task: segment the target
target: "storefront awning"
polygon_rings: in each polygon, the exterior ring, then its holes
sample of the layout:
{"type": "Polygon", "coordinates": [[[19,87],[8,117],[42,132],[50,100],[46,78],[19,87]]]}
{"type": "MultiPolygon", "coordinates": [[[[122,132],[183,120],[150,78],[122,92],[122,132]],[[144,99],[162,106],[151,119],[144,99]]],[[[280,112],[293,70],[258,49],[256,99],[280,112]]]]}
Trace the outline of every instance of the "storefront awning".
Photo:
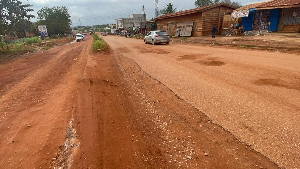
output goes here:
{"type": "Polygon", "coordinates": [[[232,19],[244,17],[248,17],[249,15],[249,10],[248,9],[246,10],[233,11],[232,13],[231,16],[232,19]]]}
{"type": "Polygon", "coordinates": [[[266,2],[262,2],[250,4],[246,5],[235,10],[233,12],[231,15],[231,16],[233,19],[243,17],[248,17],[250,12],[257,10],[257,6],[258,8],[259,6],[264,4],[268,2],[268,1],[266,2]]]}

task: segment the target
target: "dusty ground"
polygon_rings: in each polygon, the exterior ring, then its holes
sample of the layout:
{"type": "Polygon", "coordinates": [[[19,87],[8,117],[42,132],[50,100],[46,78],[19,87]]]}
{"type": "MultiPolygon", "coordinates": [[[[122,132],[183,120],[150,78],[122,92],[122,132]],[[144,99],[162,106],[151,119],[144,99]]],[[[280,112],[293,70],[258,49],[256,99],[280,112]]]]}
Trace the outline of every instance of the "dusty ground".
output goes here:
{"type": "Polygon", "coordinates": [[[0,64],[0,158],[0,168],[52,168],[56,167],[71,168],[256,168],[299,168],[299,125],[297,121],[300,111],[299,104],[299,56],[289,54],[207,47],[207,46],[172,44],[168,45],[145,45],[139,40],[115,36],[104,37],[110,46],[110,50],[104,53],[92,54],[91,49],[91,40],[89,36],[83,42],[56,47],[47,51],[24,55],[8,63],[0,64]]]}
{"type": "Polygon", "coordinates": [[[199,44],[217,47],[218,46],[229,48],[237,48],[251,50],[256,50],[276,52],[286,53],[299,54],[300,52],[299,44],[300,44],[300,33],[266,33],[255,36],[249,36],[245,35],[239,36],[234,35],[230,36],[218,36],[214,39],[211,38],[211,36],[195,37],[187,38],[183,37],[179,38],[172,38],[172,41],[177,43],[199,44]]]}

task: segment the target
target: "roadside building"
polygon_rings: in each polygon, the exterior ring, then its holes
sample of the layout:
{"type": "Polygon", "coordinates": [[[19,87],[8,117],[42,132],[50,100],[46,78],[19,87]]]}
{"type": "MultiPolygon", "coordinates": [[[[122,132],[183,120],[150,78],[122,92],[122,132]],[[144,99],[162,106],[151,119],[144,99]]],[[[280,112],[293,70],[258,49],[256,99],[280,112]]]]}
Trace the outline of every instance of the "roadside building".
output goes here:
{"type": "Polygon", "coordinates": [[[211,33],[211,29],[213,25],[217,25],[217,33],[219,33],[222,29],[223,16],[227,14],[231,14],[235,7],[224,3],[218,3],[220,4],[215,4],[192,9],[164,15],[154,18],[157,23],[157,28],[160,30],[166,30],[170,36],[176,35],[176,31],[180,28],[180,36],[191,36],[195,37],[199,36],[208,35],[211,33]]]}
{"type": "Polygon", "coordinates": [[[300,0],[273,0],[269,1],[247,5],[237,9],[231,14],[232,19],[238,18],[242,18],[242,25],[245,31],[270,32],[300,32],[300,0]]]}
{"type": "Polygon", "coordinates": [[[114,19],[116,20],[116,24],[117,30],[122,30],[126,29],[124,30],[131,28],[129,27],[133,27],[133,18],[117,18],[119,19],[114,19]]]}
{"type": "Polygon", "coordinates": [[[116,21],[116,30],[120,32],[123,30],[130,31],[138,31],[139,33],[143,33],[145,31],[146,27],[146,14],[131,14],[130,13],[129,18],[123,18],[115,19],[116,21]]]}
{"type": "Polygon", "coordinates": [[[139,30],[145,29],[146,19],[146,14],[132,14],[128,17],[131,18],[132,18],[133,28],[131,29],[136,30],[141,29],[139,30]]]}
{"type": "Polygon", "coordinates": [[[115,25],[117,24],[109,24],[110,29],[111,31],[110,32],[111,34],[115,34],[117,26],[115,25]]]}

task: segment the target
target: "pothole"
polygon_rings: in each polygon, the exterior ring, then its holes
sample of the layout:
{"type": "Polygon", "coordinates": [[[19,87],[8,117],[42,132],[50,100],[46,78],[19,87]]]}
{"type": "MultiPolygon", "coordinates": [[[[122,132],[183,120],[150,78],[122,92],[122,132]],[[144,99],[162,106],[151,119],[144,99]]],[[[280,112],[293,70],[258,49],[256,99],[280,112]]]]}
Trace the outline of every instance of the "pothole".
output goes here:
{"type": "Polygon", "coordinates": [[[201,64],[207,66],[221,66],[225,65],[225,62],[214,60],[212,61],[204,61],[198,62],[201,64]]]}

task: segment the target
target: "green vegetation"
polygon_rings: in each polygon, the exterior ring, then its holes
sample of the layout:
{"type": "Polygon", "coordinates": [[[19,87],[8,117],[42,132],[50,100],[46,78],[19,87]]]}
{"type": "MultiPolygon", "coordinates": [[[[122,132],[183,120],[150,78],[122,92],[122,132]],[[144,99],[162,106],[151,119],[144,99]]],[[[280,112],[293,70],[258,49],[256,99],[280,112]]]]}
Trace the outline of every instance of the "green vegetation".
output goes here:
{"type": "Polygon", "coordinates": [[[28,30],[31,26],[32,24],[29,20],[35,17],[29,13],[33,11],[33,9],[29,8],[33,5],[27,4],[22,4],[22,2],[18,0],[1,0],[0,5],[0,11],[1,9],[0,15],[1,19],[0,20],[0,35],[11,34],[9,33],[14,33],[14,35],[23,36],[24,34],[24,30],[28,30]]]}
{"type": "Polygon", "coordinates": [[[48,8],[50,7],[45,7],[41,9],[37,12],[39,21],[38,19],[36,25],[46,25],[49,36],[53,36],[56,37],[56,35],[62,35],[67,32],[71,32],[71,16],[69,15],[68,8],[64,6],[54,6],[56,7],[48,8]]]}
{"type": "Polygon", "coordinates": [[[161,10],[160,9],[160,14],[164,15],[165,14],[175,13],[176,12],[176,8],[173,8],[173,4],[172,3],[168,3],[170,4],[167,4],[167,6],[161,10]]]}
{"type": "Polygon", "coordinates": [[[110,25],[105,24],[103,25],[96,25],[93,27],[96,32],[111,32],[111,29],[106,29],[111,27],[108,26],[110,25]]]}
{"type": "Polygon", "coordinates": [[[30,38],[24,38],[23,40],[25,44],[29,44],[38,43],[42,40],[41,39],[37,37],[32,37],[30,38]]]}
{"type": "Polygon", "coordinates": [[[94,40],[94,41],[98,40],[102,40],[101,39],[97,34],[93,34],[92,36],[94,40]]]}
{"type": "Polygon", "coordinates": [[[240,2],[234,2],[230,0],[195,0],[195,2],[194,3],[196,7],[200,7],[214,4],[223,3],[231,5],[236,7],[240,7],[241,6],[240,2]]]}
{"type": "Polygon", "coordinates": [[[2,45],[2,51],[0,48],[1,53],[11,54],[15,53],[19,53],[32,52],[35,50],[33,46],[29,45],[30,44],[25,42],[19,41],[12,44],[9,44],[2,42],[1,47],[2,45]]]}
{"type": "Polygon", "coordinates": [[[93,38],[94,40],[92,46],[93,51],[95,52],[102,51],[106,51],[108,47],[105,41],[96,34],[93,34],[93,38]]]}
{"type": "Polygon", "coordinates": [[[48,50],[52,47],[50,46],[47,46],[43,47],[44,50],[48,50]]]}

